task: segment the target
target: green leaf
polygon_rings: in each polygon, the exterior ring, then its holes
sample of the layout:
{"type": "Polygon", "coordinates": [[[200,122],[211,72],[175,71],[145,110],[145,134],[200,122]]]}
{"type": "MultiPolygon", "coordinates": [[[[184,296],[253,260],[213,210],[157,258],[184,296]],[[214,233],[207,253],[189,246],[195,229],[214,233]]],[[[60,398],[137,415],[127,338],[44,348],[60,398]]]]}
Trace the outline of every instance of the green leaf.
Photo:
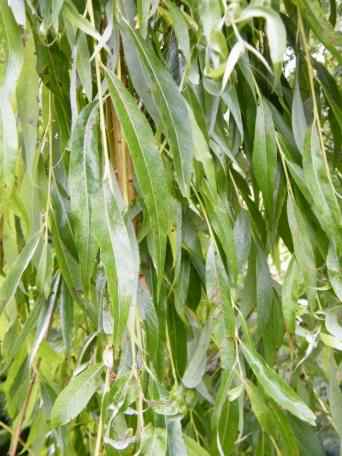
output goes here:
{"type": "Polygon", "coordinates": [[[101,256],[106,272],[108,291],[111,300],[112,308],[112,315],[114,320],[113,337],[114,348],[118,349],[122,341],[122,337],[126,328],[129,310],[134,308],[136,304],[138,287],[139,257],[136,240],[133,233],[133,229],[129,223],[127,227],[123,215],[123,205],[120,199],[120,194],[113,176],[107,176],[102,183],[102,187],[95,196],[93,202],[94,212],[93,226],[98,245],[101,252],[101,256]]]}
{"type": "Polygon", "coordinates": [[[41,231],[33,235],[27,242],[25,246],[18,256],[15,261],[2,284],[0,290],[0,314],[14,296],[17,289],[19,285],[22,275],[28,266],[34,255],[36,251],[40,241],[41,237],[41,231]]]}
{"type": "Polygon", "coordinates": [[[342,395],[338,379],[337,378],[337,370],[335,361],[332,352],[330,352],[329,357],[330,357],[329,380],[328,398],[334,426],[341,439],[342,433],[342,395]]]}
{"type": "Polygon", "coordinates": [[[276,66],[282,63],[287,46],[286,35],[286,30],[282,20],[278,13],[277,13],[272,9],[267,7],[249,6],[243,10],[239,16],[239,20],[244,20],[257,17],[265,18],[266,24],[266,30],[272,63],[276,66]]]}
{"type": "Polygon", "coordinates": [[[289,333],[293,334],[295,330],[296,321],[297,301],[302,293],[303,287],[303,279],[301,271],[298,267],[295,257],[294,259],[293,257],[288,266],[285,276],[282,288],[282,309],[286,326],[289,333]]]}
{"type": "Polygon", "coordinates": [[[258,333],[262,335],[266,327],[271,315],[272,307],[273,292],[272,287],[272,280],[267,263],[267,259],[262,251],[259,247],[257,250],[256,265],[256,295],[257,313],[258,333]]]}
{"type": "Polygon", "coordinates": [[[342,301],[342,265],[341,258],[338,257],[337,253],[336,248],[333,242],[331,242],[329,248],[327,259],[328,276],[333,289],[337,297],[342,301]]]}
{"type": "Polygon", "coordinates": [[[43,311],[41,315],[37,326],[37,330],[33,344],[30,351],[29,362],[30,367],[31,367],[39,349],[44,339],[47,337],[49,329],[51,325],[54,312],[58,296],[58,292],[60,284],[60,274],[56,275],[52,284],[51,292],[46,306],[44,306],[43,311]]]}
{"type": "Polygon", "coordinates": [[[315,214],[327,236],[332,238],[336,243],[336,247],[342,251],[342,214],[331,179],[329,169],[321,147],[317,129],[313,126],[307,133],[304,150],[303,168],[304,170],[304,178],[311,195],[315,214]]]}
{"type": "Polygon", "coordinates": [[[339,340],[342,340],[342,326],[340,323],[342,315],[342,306],[336,306],[327,310],[326,309],[325,325],[328,331],[339,340]]]}
{"type": "Polygon", "coordinates": [[[168,455],[171,456],[187,456],[187,451],[184,440],[182,432],[181,417],[170,418],[170,416],[167,420],[167,433],[168,455]]]}
{"type": "Polygon", "coordinates": [[[295,256],[303,275],[305,285],[309,299],[312,299],[315,294],[316,280],[316,266],[313,248],[309,236],[307,223],[302,213],[291,195],[288,199],[287,206],[288,219],[294,245],[295,256]]]}
{"type": "Polygon", "coordinates": [[[62,283],[60,297],[60,311],[61,327],[63,339],[65,347],[67,353],[70,352],[71,348],[74,325],[74,314],[73,301],[71,296],[67,288],[64,283],[62,283]]]}
{"type": "Polygon", "coordinates": [[[180,9],[170,1],[167,1],[166,4],[168,8],[168,13],[176,35],[178,47],[182,53],[184,57],[186,62],[189,63],[191,59],[191,55],[190,40],[188,28],[186,21],[180,9]]]}
{"type": "Polygon", "coordinates": [[[116,112],[121,123],[125,140],[126,140],[133,163],[135,173],[137,177],[138,189],[146,206],[153,243],[154,261],[158,276],[161,278],[163,273],[165,260],[167,236],[169,228],[171,196],[168,189],[166,176],[163,163],[160,156],[152,131],[144,116],[138,108],[135,101],[118,79],[107,73],[107,78],[110,92],[116,112]]]}
{"type": "Polygon", "coordinates": [[[235,336],[235,318],[228,278],[218,251],[214,243],[211,242],[208,249],[206,264],[206,285],[208,298],[216,305],[220,305],[222,309],[223,321],[223,338],[222,336],[221,358],[222,366],[228,369],[233,365],[235,356],[234,340],[235,336]]]}
{"type": "Polygon", "coordinates": [[[218,26],[222,16],[222,11],[220,1],[216,0],[200,0],[194,3],[198,17],[202,27],[204,35],[208,40],[213,30],[219,27],[218,26]]]}
{"type": "Polygon", "coordinates": [[[96,364],[87,368],[78,375],[72,377],[69,383],[59,394],[53,406],[51,413],[51,422],[54,427],[65,425],[79,415],[84,410],[88,403],[99,387],[101,380],[101,376],[103,368],[101,364],[96,364]]]}
{"type": "Polygon", "coordinates": [[[100,42],[102,41],[102,37],[96,30],[91,23],[78,13],[77,9],[72,2],[68,1],[64,1],[63,13],[64,17],[76,28],[80,29],[81,31],[90,36],[96,40],[100,42]]]}
{"type": "Polygon", "coordinates": [[[257,183],[263,195],[265,207],[270,216],[272,214],[273,206],[273,199],[275,183],[277,160],[277,151],[274,136],[274,129],[271,112],[266,101],[261,101],[257,108],[253,150],[253,169],[257,183]]]}
{"type": "Polygon", "coordinates": [[[43,300],[38,300],[35,304],[28,317],[19,335],[15,340],[13,344],[10,346],[8,351],[6,355],[6,368],[10,365],[13,360],[18,354],[23,345],[26,341],[27,337],[31,334],[37,323],[40,312],[43,304],[43,300]]]}
{"type": "Polygon", "coordinates": [[[70,145],[72,152],[70,157],[69,172],[69,184],[71,215],[75,236],[75,241],[78,252],[80,264],[82,281],[86,292],[89,291],[90,283],[96,257],[97,250],[92,227],[91,204],[91,195],[96,193],[100,184],[99,158],[97,150],[98,146],[96,132],[97,114],[97,107],[90,104],[85,107],[81,112],[75,124],[72,134],[70,145]]]}
{"type": "Polygon", "coordinates": [[[166,456],[167,450],[167,439],[166,430],[162,428],[152,428],[148,425],[144,430],[143,437],[142,450],[142,454],[149,456],[166,456]]]}
{"type": "MultiPolygon", "coordinates": [[[[76,262],[63,240],[61,236],[60,226],[58,224],[58,220],[53,209],[50,214],[51,226],[51,230],[53,237],[53,244],[59,269],[60,270],[64,280],[73,299],[81,305],[83,305],[82,301],[78,293],[80,281],[80,271],[79,266],[76,262]]],[[[94,317],[93,313],[89,314],[94,317]]]]}
{"type": "Polygon", "coordinates": [[[18,82],[17,91],[18,112],[20,123],[22,136],[21,140],[24,145],[25,160],[28,172],[31,179],[33,178],[35,168],[37,165],[37,151],[36,147],[37,137],[37,126],[39,114],[39,101],[38,97],[39,85],[39,78],[36,71],[37,59],[35,53],[34,39],[32,31],[27,28],[25,34],[24,49],[23,53],[24,61],[22,71],[18,82]]]}
{"type": "Polygon", "coordinates": [[[187,451],[188,456],[209,456],[209,453],[193,439],[185,434],[184,436],[183,434],[184,441],[186,445],[187,451]]]}
{"type": "Polygon", "coordinates": [[[141,39],[128,24],[122,24],[123,43],[129,71],[135,88],[144,101],[146,106],[153,118],[157,120],[167,137],[170,145],[179,187],[184,196],[189,195],[189,186],[192,173],[193,143],[191,132],[191,120],[189,116],[187,104],[171,76],[159,60],[150,46],[141,39]]]}
{"type": "Polygon", "coordinates": [[[287,418],[287,416],[276,407],[271,401],[266,399],[261,389],[257,387],[250,382],[246,381],[246,387],[253,411],[260,424],[261,427],[265,434],[271,436],[278,444],[281,449],[283,454],[291,454],[299,456],[300,454],[296,437],[287,418]]]}
{"type": "Polygon", "coordinates": [[[294,0],[294,2],[299,8],[303,16],[318,39],[319,41],[323,43],[340,63],[342,62],[342,57],[340,52],[337,48],[342,46],[342,37],[340,33],[334,31],[330,23],[326,19],[318,1],[310,2],[307,0],[294,0]]]}
{"type": "Polygon", "coordinates": [[[185,372],[182,379],[183,384],[188,388],[194,388],[199,385],[205,372],[207,363],[207,350],[208,350],[211,332],[211,325],[209,321],[206,326],[199,331],[199,333],[194,342],[193,350],[189,358],[189,362],[185,372]]]}
{"type": "Polygon", "coordinates": [[[146,38],[147,33],[148,21],[150,16],[152,0],[137,0],[137,15],[139,27],[139,30],[144,39],[145,38],[146,38]]]}
{"type": "Polygon", "coordinates": [[[302,456],[325,456],[326,454],[322,447],[322,444],[317,434],[316,430],[311,427],[305,423],[299,420],[292,416],[290,421],[293,429],[296,435],[300,450],[302,456]]]}
{"type": "Polygon", "coordinates": [[[18,137],[15,114],[12,102],[12,96],[15,92],[18,81],[22,68],[24,59],[23,56],[23,48],[21,32],[20,28],[13,17],[12,12],[5,1],[2,1],[0,11],[6,35],[9,53],[5,73],[3,80],[0,79],[0,141],[0,185],[3,201],[6,202],[6,196],[10,194],[14,185],[15,173],[15,169],[18,147],[18,137]]]}
{"type": "Polygon", "coordinates": [[[295,140],[297,147],[302,154],[304,150],[305,137],[307,129],[307,123],[305,115],[304,107],[300,91],[299,80],[298,75],[297,75],[293,97],[292,106],[292,127],[295,140]]]}
{"type": "Polygon", "coordinates": [[[89,52],[87,40],[85,34],[79,34],[77,40],[77,72],[81,81],[82,86],[87,96],[89,101],[92,101],[92,94],[93,90],[92,83],[92,72],[89,52]]]}
{"type": "Polygon", "coordinates": [[[316,425],[316,417],[310,409],[288,385],[281,377],[268,366],[264,362],[262,358],[253,348],[249,348],[241,342],[241,347],[244,355],[248,363],[263,389],[265,393],[281,407],[288,411],[302,420],[307,422],[312,425],[316,425]]]}

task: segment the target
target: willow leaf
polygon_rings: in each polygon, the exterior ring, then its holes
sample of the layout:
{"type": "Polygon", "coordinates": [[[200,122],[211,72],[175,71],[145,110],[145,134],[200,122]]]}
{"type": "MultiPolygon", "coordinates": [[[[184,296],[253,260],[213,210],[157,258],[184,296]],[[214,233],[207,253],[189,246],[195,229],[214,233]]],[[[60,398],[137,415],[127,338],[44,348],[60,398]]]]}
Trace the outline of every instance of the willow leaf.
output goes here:
{"type": "Polygon", "coordinates": [[[171,20],[175,33],[177,39],[178,47],[182,53],[187,63],[190,62],[191,56],[190,43],[190,39],[188,30],[188,26],[184,17],[182,13],[174,4],[168,1],[166,3],[171,20]]]}
{"type": "Polygon", "coordinates": [[[78,375],[72,378],[68,385],[64,388],[58,396],[53,406],[51,413],[51,420],[54,427],[66,424],[80,414],[82,410],[86,407],[89,401],[100,385],[100,379],[103,368],[100,364],[92,365],[78,375]]]}
{"type": "Polygon", "coordinates": [[[325,15],[321,9],[319,2],[310,2],[307,0],[294,0],[294,2],[299,8],[303,16],[310,26],[314,33],[317,37],[335,57],[341,64],[342,60],[341,52],[337,48],[342,46],[342,37],[339,32],[335,32],[330,23],[325,19],[325,15]]]}
{"type": "Polygon", "coordinates": [[[277,160],[277,152],[274,137],[272,115],[266,101],[261,101],[257,108],[255,129],[253,151],[253,168],[256,180],[259,187],[262,192],[266,209],[271,216],[273,207],[273,199],[275,184],[275,180],[277,160]]]}
{"type": "Polygon", "coordinates": [[[123,334],[125,330],[130,309],[135,307],[137,298],[138,286],[139,259],[136,240],[132,232],[132,228],[126,225],[123,215],[123,206],[120,198],[120,194],[114,179],[111,175],[104,180],[100,189],[93,199],[93,219],[94,233],[101,252],[101,258],[105,268],[108,285],[108,292],[111,300],[114,325],[113,332],[113,342],[116,349],[120,346],[123,334]]]}
{"type": "Polygon", "coordinates": [[[337,297],[342,301],[342,263],[341,256],[339,259],[334,243],[331,243],[329,249],[327,258],[327,262],[328,274],[330,282],[337,297]]]}
{"type": "Polygon", "coordinates": [[[288,198],[287,207],[288,219],[294,245],[294,253],[303,275],[305,285],[309,299],[312,299],[315,294],[316,280],[316,266],[313,246],[310,241],[307,222],[298,206],[291,196],[288,198]]]}
{"type": "Polygon", "coordinates": [[[147,121],[144,116],[138,108],[134,99],[116,77],[107,73],[107,78],[109,86],[109,90],[113,101],[115,109],[123,129],[123,133],[131,155],[138,184],[138,188],[141,193],[142,198],[146,206],[154,246],[155,258],[155,265],[159,278],[163,273],[165,260],[167,236],[169,228],[169,217],[171,197],[168,189],[166,176],[163,163],[160,156],[152,131],[147,121]]]}
{"type": "Polygon", "coordinates": [[[321,225],[327,236],[332,238],[335,242],[337,250],[342,252],[342,212],[338,202],[330,176],[330,171],[327,167],[327,163],[324,157],[324,152],[321,147],[317,129],[313,126],[307,133],[304,150],[304,158],[303,162],[304,178],[308,188],[311,194],[313,209],[321,225]]]}
{"type": "Polygon", "coordinates": [[[282,449],[285,454],[292,454],[295,456],[299,456],[299,450],[296,437],[286,416],[279,410],[277,410],[276,406],[269,401],[267,402],[265,397],[262,391],[250,382],[246,382],[246,387],[251,403],[254,412],[264,432],[269,435],[272,436],[282,449]]]}
{"type": "Polygon", "coordinates": [[[195,347],[185,372],[182,379],[183,384],[188,388],[193,388],[199,385],[201,381],[206,369],[207,359],[207,352],[209,344],[211,332],[211,322],[208,322],[205,327],[201,329],[197,338],[195,347]]]}
{"type": "Polygon", "coordinates": [[[282,288],[282,309],[285,321],[287,328],[290,333],[294,333],[296,320],[297,302],[298,299],[302,290],[302,284],[303,280],[301,272],[298,267],[296,260],[293,258],[290,263],[287,269],[282,288]]]}
{"type": "Polygon", "coordinates": [[[162,64],[149,45],[141,39],[137,33],[127,24],[123,23],[121,27],[127,63],[135,88],[144,101],[152,116],[157,118],[158,122],[168,138],[174,160],[177,179],[180,189],[186,197],[189,193],[189,186],[192,173],[193,143],[191,132],[191,120],[189,116],[187,104],[171,76],[162,64]],[[144,83],[140,84],[143,79],[144,83]]]}
{"type": "Polygon", "coordinates": [[[91,194],[96,192],[99,185],[99,160],[97,152],[96,124],[97,116],[97,107],[90,104],[85,107],[80,114],[74,127],[70,144],[71,152],[69,168],[69,185],[71,212],[75,235],[75,241],[78,251],[80,263],[82,281],[86,291],[88,291],[92,274],[97,251],[91,221],[91,194]]]}
{"type": "Polygon", "coordinates": [[[5,202],[6,200],[5,196],[11,193],[14,183],[15,168],[18,148],[18,137],[15,114],[12,103],[12,96],[15,92],[24,61],[23,54],[23,47],[20,27],[19,27],[14,18],[11,10],[5,1],[2,1],[0,11],[5,30],[9,53],[5,73],[2,81],[0,78],[0,100],[1,98],[0,108],[0,187],[5,202]]]}
{"type": "Polygon", "coordinates": [[[36,251],[40,241],[41,237],[41,231],[33,235],[27,242],[25,246],[18,256],[11,268],[8,274],[2,284],[0,290],[0,314],[9,302],[14,296],[17,289],[19,285],[22,275],[28,266],[32,259],[36,251]]]}
{"type": "Polygon", "coordinates": [[[244,355],[248,363],[266,394],[277,403],[281,407],[287,410],[300,419],[309,423],[310,424],[315,425],[316,417],[311,410],[288,385],[283,379],[268,366],[264,362],[261,356],[252,348],[248,348],[245,344],[241,343],[241,347],[244,355]]]}
{"type": "Polygon", "coordinates": [[[264,18],[266,22],[266,32],[272,61],[279,73],[279,67],[283,60],[286,49],[286,30],[279,14],[273,9],[261,6],[249,6],[240,13],[239,19],[242,20],[258,17],[264,18]]]}

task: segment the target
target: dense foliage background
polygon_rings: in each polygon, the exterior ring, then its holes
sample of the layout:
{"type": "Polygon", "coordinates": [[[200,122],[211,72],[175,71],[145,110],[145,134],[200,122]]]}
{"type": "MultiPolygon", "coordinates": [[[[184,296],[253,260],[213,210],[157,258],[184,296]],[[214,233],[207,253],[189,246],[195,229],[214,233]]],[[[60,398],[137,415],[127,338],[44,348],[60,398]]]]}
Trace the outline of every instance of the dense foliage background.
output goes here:
{"type": "Polygon", "coordinates": [[[340,3],[314,0],[107,0],[0,0],[0,227],[1,453],[40,455],[145,455],[152,456],[259,455],[308,455],[338,454],[342,432],[342,216],[342,161],[341,146],[342,124],[340,3]]]}

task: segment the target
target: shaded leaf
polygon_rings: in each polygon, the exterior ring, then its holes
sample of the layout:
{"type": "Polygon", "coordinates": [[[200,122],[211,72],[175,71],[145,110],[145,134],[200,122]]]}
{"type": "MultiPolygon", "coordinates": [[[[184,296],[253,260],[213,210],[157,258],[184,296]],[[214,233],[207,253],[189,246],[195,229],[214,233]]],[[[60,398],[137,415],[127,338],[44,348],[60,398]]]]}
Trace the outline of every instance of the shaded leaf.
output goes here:
{"type": "Polygon", "coordinates": [[[260,355],[256,353],[254,349],[248,347],[241,342],[241,347],[244,355],[265,393],[277,403],[281,407],[289,411],[300,419],[307,422],[312,425],[315,425],[316,421],[316,417],[310,409],[288,385],[282,378],[269,367],[264,362],[260,355]]]}
{"type": "Polygon", "coordinates": [[[79,374],[73,377],[65,388],[59,394],[53,406],[51,413],[51,422],[54,427],[66,424],[80,414],[87,405],[89,401],[99,387],[103,367],[98,364],[89,367],[79,374]]]}

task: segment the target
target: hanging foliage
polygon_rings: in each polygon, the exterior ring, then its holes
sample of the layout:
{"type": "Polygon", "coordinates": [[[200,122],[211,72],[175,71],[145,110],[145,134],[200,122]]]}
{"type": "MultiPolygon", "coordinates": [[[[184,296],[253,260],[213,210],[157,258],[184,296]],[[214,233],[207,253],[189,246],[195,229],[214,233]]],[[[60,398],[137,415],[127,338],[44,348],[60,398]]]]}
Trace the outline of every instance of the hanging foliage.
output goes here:
{"type": "Polygon", "coordinates": [[[342,346],[342,182],[341,3],[336,1],[256,0],[76,0],[0,0],[0,392],[1,398],[0,453],[39,455],[144,455],[151,456],[308,455],[338,454],[342,432],[341,354],[342,346]]]}

